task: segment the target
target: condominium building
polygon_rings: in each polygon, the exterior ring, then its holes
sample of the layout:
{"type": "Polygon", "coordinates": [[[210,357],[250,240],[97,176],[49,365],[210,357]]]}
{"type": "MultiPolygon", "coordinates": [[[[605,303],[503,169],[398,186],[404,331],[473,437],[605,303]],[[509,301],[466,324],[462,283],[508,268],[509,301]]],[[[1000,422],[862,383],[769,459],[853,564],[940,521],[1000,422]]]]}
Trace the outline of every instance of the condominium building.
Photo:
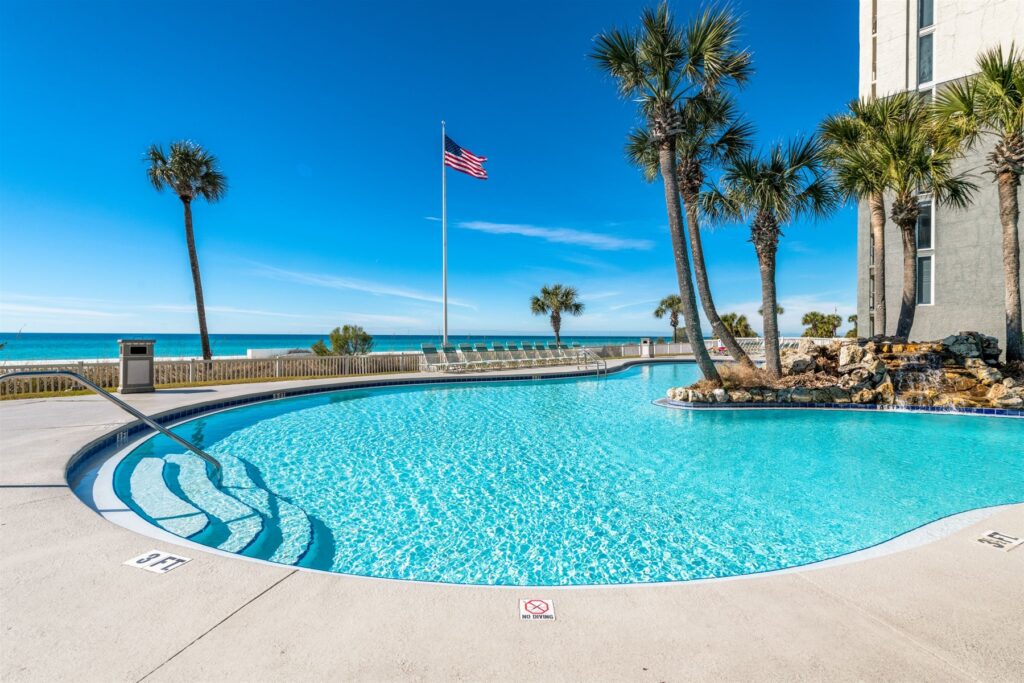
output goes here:
{"type": "MultiPolygon", "coordinates": [[[[860,0],[859,95],[863,97],[915,91],[929,98],[946,83],[975,74],[977,53],[999,45],[1008,48],[1013,41],[1024,48],[1024,0],[860,0]]],[[[959,330],[974,330],[997,337],[1005,349],[1005,323],[1003,263],[996,183],[985,171],[986,146],[982,145],[959,162],[957,170],[972,172],[979,187],[972,205],[963,211],[934,205],[930,196],[922,195],[917,234],[917,309],[910,339],[926,340],[940,338],[959,330]]],[[[873,328],[874,270],[868,206],[862,201],[858,213],[858,326],[861,337],[884,332],[873,328]]],[[[901,239],[898,228],[889,218],[885,229],[886,313],[886,334],[894,334],[899,313],[902,285],[901,239]]]]}

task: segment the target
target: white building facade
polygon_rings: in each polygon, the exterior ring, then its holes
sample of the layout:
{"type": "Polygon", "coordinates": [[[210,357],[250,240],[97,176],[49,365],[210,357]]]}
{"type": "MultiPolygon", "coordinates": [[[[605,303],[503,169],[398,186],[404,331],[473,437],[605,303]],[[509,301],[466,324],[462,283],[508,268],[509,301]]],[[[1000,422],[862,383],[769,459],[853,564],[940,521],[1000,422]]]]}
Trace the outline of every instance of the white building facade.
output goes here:
{"type": "MultiPolygon", "coordinates": [[[[882,97],[899,92],[918,92],[930,98],[943,84],[975,74],[978,53],[1001,44],[1006,50],[1013,41],[1024,48],[1024,0],[860,0],[860,26],[859,95],[882,97]]],[[[1004,277],[997,191],[993,176],[985,173],[985,159],[990,143],[984,141],[959,164],[958,170],[970,172],[979,189],[970,208],[959,210],[933,206],[930,196],[922,195],[917,238],[918,304],[910,339],[921,340],[938,339],[960,330],[974,330],[997,337],[1005,349],[1004,277]]],[[[887,330],[873,329],[874,270],[867,204],[862,201],[858,213],[858,329],[860,336],[894,333],[899,312],[902,282],[902,262],[900,232],[889,218],[885,229],[887,330]]]]}

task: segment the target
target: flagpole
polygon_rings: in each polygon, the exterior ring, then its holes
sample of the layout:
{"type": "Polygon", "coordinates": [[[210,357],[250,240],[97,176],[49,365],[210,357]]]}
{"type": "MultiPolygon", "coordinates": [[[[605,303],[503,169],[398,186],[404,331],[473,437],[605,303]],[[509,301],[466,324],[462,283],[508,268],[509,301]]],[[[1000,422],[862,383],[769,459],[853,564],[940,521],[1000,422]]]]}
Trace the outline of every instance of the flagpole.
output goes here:
{"type": "Polygon", "coordinates": [[[447,224],[446,201],[446,169],[444,161],[445,145],[446,140],[445,121],[442,120],[442,210],[442,260],[443,282],[443,344],[448,345],[448,308],[447,285],[447,224]]]}

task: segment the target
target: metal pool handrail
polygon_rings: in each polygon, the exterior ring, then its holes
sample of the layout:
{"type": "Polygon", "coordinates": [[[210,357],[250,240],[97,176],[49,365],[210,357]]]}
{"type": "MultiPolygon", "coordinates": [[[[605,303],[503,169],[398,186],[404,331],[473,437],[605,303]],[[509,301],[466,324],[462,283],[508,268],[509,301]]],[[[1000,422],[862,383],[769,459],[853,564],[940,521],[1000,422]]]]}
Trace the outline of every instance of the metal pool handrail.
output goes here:
{"type": "Polygon", "coordinates": [[[186,448],[214,467],[215,473],[219,474],[222,470],[222,464],[215,458],[185,439],[173,433],[124,401],[118,398],[91,381],[72,371],[16,371],[0,375],[0,382],[19,377],[31,377],[58,376],[70,378],[110,401],[142,422],[186,448]]]}

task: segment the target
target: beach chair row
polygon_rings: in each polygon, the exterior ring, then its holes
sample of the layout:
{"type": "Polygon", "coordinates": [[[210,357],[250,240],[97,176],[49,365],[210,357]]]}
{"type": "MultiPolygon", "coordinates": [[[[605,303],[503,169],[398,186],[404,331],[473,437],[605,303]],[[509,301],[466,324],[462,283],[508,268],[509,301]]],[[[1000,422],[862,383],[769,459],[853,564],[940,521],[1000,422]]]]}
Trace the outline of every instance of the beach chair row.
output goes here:
{"type": "Polygon", "coordinates": [[[505,343],[493,343],[489,349],[485,343],[451,345],[438,346],[427,344],[421,345],[424,369],[428,371],[458,372],[553,365],[579,364],[584,355],[584,350],[577,342],[572,345],[537,342],[524,342],[519,347],[513,342],[505,343]]]}

